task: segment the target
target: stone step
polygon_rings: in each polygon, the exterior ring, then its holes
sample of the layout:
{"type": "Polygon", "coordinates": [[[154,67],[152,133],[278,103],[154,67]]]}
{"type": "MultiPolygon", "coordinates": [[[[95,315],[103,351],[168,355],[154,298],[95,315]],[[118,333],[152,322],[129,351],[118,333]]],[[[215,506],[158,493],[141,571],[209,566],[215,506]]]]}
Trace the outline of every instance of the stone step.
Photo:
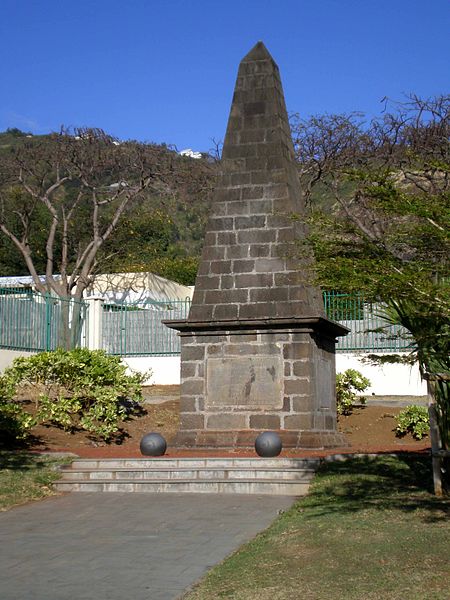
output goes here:
{"type": "Polygon", "coordinates": [[[154,492],[159,493],[168,492],[266,494],[302,495],[306,493],[310,482],[319,463],[318,459],[300,459],[276,458],[272,459],[256,458],[203,458],[195,458],[75,459],[70,466],[61,467],[62,478],[54,484],[56,489],[63,491],[89,491],[154,492]]]}
{"type": "Polygon", "coordinates": [[[234,467],[243,468],[274,468],[311,469],[315,470],[320,462],[319,459],[275,458],[213,458],[209,457],[189,458],[147,458],[115,458],[107,459],[83,458],[75,459],[72,463],[72,468],[105,469],[129,468],[133,469],[146,468],[166,469],[167,468],[191,468],[195,469],[204,468],[230,468],[234,467]]]}
{"type": "Polygon", "coordinates": [[[274,468],[246,468],[234,467],[222,468],[218,467],[188,468],[133,468],[125,467],[109,469],[97,468],[86,468],[70,467],[61,470],[63,480],[75,480],[79,481],[96,480],[222,480],[234,479],[239,480],[247,479],[252,480],[259,479],[309,481],[314,473],[314,469],[274,468]]]}
{"type": "Polygon", "coordinates": [[[162,493],[214,493],[277,495],[286,495],[299,496],[307,494],[309,482],[288,481],[267,479],[253,480],[236,480],[232,479],[222,480],[196,480],[147,481],[143,480],[139,481],[134,480],[112,481],[96,480],[84,481],[70,480],[57,482],[54,486],[57,490],[64,492],[129,492],[162,493]]]}

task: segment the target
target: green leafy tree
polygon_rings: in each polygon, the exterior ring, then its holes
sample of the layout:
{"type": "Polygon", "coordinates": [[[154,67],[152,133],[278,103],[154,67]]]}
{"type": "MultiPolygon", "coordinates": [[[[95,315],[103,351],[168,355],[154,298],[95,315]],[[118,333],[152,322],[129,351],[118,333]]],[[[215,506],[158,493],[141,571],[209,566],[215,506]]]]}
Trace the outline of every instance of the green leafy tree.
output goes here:
{"type": "MultiPolygon", "coordinates": [[[[300,253],[312,248],[315,256],[315,276],[322,287],[349,292],[360,292],[367,300],[386,302],[386,319],[405,326],[414,339],[411,349],[418,359],[422,372],[449,374],[450,331],[450,95],[424,100],[412,95],[406,102],[392,106],[388,102],[382,115],[368,123],[359,114],[316,117],[306,121],[294,118],[293,126],[305,203],[310,207],[308,239],[300,245],[300,253]]],[[[445,449],[449,449],[450,402],[448,381],[443,379],[436,389],[441,437],[445,449]]]]}

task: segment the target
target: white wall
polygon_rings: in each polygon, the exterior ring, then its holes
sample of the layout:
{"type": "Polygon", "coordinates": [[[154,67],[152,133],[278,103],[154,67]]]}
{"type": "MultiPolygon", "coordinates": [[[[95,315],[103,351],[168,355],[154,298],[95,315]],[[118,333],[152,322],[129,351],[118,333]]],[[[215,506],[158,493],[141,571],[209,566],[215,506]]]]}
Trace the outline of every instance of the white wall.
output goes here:
{"type": "Polygon", "coordinates": [[[34,352],[19,351],[4,349],[0,349],[0,374],[6,368],[11,365],[11,364],[15,358],[23,356],[26,357],[31,356],[34,352]]]}
{"type": "Polygon", "coordinates": [[[143,383],[147,385],[178,385],[180,382],[180,356],[159,357],[147,356],[131,356],[129,357],[123,357],[122,360],[129,368],[129,370],[136,371],[143,373],[151,369],[152,373],[151,377],[143,383]]]}
{"type": "MultiPolygon", "coordinates": [[[[382,366],[373,366],[360,361],[366,354],[336,353],[336,370],[339,374],[350,368],[358,370],[371,381],[371,386],[361,395],[386,395],[393,396],[397,395],[408,396],[423,396],[427,394],[427,388],[426,383],[421,380],[417,363],[411,366],[400,364],[386,364],[382,366]]],[[[381,356],[381,352],[376,355],[381,356]]]]}
{"type": "MultiPolygon", "coordinates": [[[[336,358],[336,369],[339,374],[349,368],[356,369],[371,381],[371,386],[362,394],[368,396],[373,394],[380,395],[423,396],[427,394],[426,383],[421,381],[417,364],[412,366],[397,364],[388,364],[381,366],[371,366],[360,361],[364,354],[337,353],[336,358]]],[[[144,373],[151,368],[152,374],[146,384],[167,385],[176,385],[180,383],[180,356],[163,357],[137,356],[135,357],[123,357],[123,362],[132,370],[144,373]]],[[[0,349],[0,372],[10,365],[17,356],[29,356],[33,353],[28,352],[0,349]]]]}
{"type": "MultiPolygon", "coordinates": [[[[418,365],[387,364],[382,366],[371,366],[360,361],[364,354],[357,354],[337,353],[336,358],[336,369],[339,374],[350,368],[356,369],[371,381],[371,385],[362,395],[417,396],[423,396],[427,394],[426,382],[421,381],[419,372],[418,365]]],[[[174,385],[180,383],[180,356],[162,357],[141,356],[143,357],[126,357],[122,360],[134,371],[144,372],[152,368],[152,376],[147,383],[162,385],[174,385]]]]}

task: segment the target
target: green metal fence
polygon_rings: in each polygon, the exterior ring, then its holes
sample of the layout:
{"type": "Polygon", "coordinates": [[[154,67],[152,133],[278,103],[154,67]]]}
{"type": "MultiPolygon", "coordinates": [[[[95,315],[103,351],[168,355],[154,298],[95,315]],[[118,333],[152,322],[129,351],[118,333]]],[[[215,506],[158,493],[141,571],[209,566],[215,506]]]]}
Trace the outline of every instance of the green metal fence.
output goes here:
{"type": "MultiPolygon", "coordinates": [[[[62,347],[87,346],[87,303],[41,294],[22,288],[0,288],[0,348],[38,352],[62,347]]],[[[102,316],[102,346],[108,353],[125,356],[142,355],[165,356],[180,354],[180,340],[175,331],[166,327],[161,321],[185,319],[189,315],[190,299],[185,300],[149,301],[140,307],[121,304],[104,304],[102,316]]],[[[402,352],[410,349],[411,338],[403,327],[389,325],[381,316],[382,305],[365,302],[361,295],[352,295],[326,291],[323,295],[325,310],[328,318],[339,322],[351,330],[347,336],[338,339],[337,352],[402,352]]]]}
{"type": "Polygon", "coordinates": [[[143,306],[133,306],[118,304],[105,304],[103,308],[102,341],[102,346],[108,353],[125,356],[141,355],[167,356],[180,354],[180,340],[175,331],[166,327],[161,321],[166,320],[187,319],[190,306],[190,298],[185,300],[168,300],[163,302],[149,301],[143,306]]]}
{"type": "Polygon", "coordinates": [[[389,324],[382,316],[383,304],[366,302],[360,294],[346,294],[334,292],[324,292],[323,296],[326,315],[331,319],[349,328],[350,332],[347,336],[338,338],[336,352],[350,352],[361,351],[374,353],[381,352],[403,352],[411,349],[412,339],[406,329],[400,326],[389,324]]]}
{"type": "Polygon", "coordinates": [[[54,350],[59,347],[73,347],[86,345],[86,327],[87,307],[86,303],[70,299],[61,298],[48,294],[44,295],[24,288],[0,288],[0,348],[36,352],[54,350]]]}

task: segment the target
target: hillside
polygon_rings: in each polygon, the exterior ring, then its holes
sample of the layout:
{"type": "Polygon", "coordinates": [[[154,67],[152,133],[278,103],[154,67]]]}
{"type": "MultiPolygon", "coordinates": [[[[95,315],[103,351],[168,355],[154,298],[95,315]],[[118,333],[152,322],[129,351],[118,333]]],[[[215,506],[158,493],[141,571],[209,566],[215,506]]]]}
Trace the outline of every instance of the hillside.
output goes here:
{"type": "MultiPolygon", "coordinates": [[[[98,258],[98,270],[105,272],[150,271],[186,284],[194,283],[208,210],[210,195],[216,173],[216,164],[208,155],[199,159],[182,156],[167,146],[128,141],[124,143],[131,153],[135,150],[151,152],[153,168],[156,174],[157,181],[128,208],[118,223],[116,231],[107,242],[98,258]]],[[[6,214],[14,231],[20,229],[19,224],[14,222],[14,207],[30,200],[18,186],[11,184],[14,166],[8,169],[8,164],[20,155],[37,165],[40,149],[45,147],[47,153],[52,145],[57,143],[53,135],[33,136],[15,129],[0,133],[0,187],[3,202],[7,195],[6,214]]],[[[45,272],[45,253],[46,239],[50,224],[49,215],[40,207],[36,207],[31,218],[29,235],[34,259],[38,271],[45,272]]],[[[20,253],[12,242],[4,236],[0,236],[0,275],[14,275],[27,274],[28,270],[20,253]]],[[[106,169],[97,173],[97,185],[110,188],[121,185],[120,181],[126,177],[127,165],[118,164],[114,170],[106,169]]],[[[90,229],[90,210],[87,205],[78,214],[73,233],[74,244],[83,238],[83,232],[90,229]]],[[[68,183],[64,189],[66,197],[75,194],[77,185],[68,183]]]]}

